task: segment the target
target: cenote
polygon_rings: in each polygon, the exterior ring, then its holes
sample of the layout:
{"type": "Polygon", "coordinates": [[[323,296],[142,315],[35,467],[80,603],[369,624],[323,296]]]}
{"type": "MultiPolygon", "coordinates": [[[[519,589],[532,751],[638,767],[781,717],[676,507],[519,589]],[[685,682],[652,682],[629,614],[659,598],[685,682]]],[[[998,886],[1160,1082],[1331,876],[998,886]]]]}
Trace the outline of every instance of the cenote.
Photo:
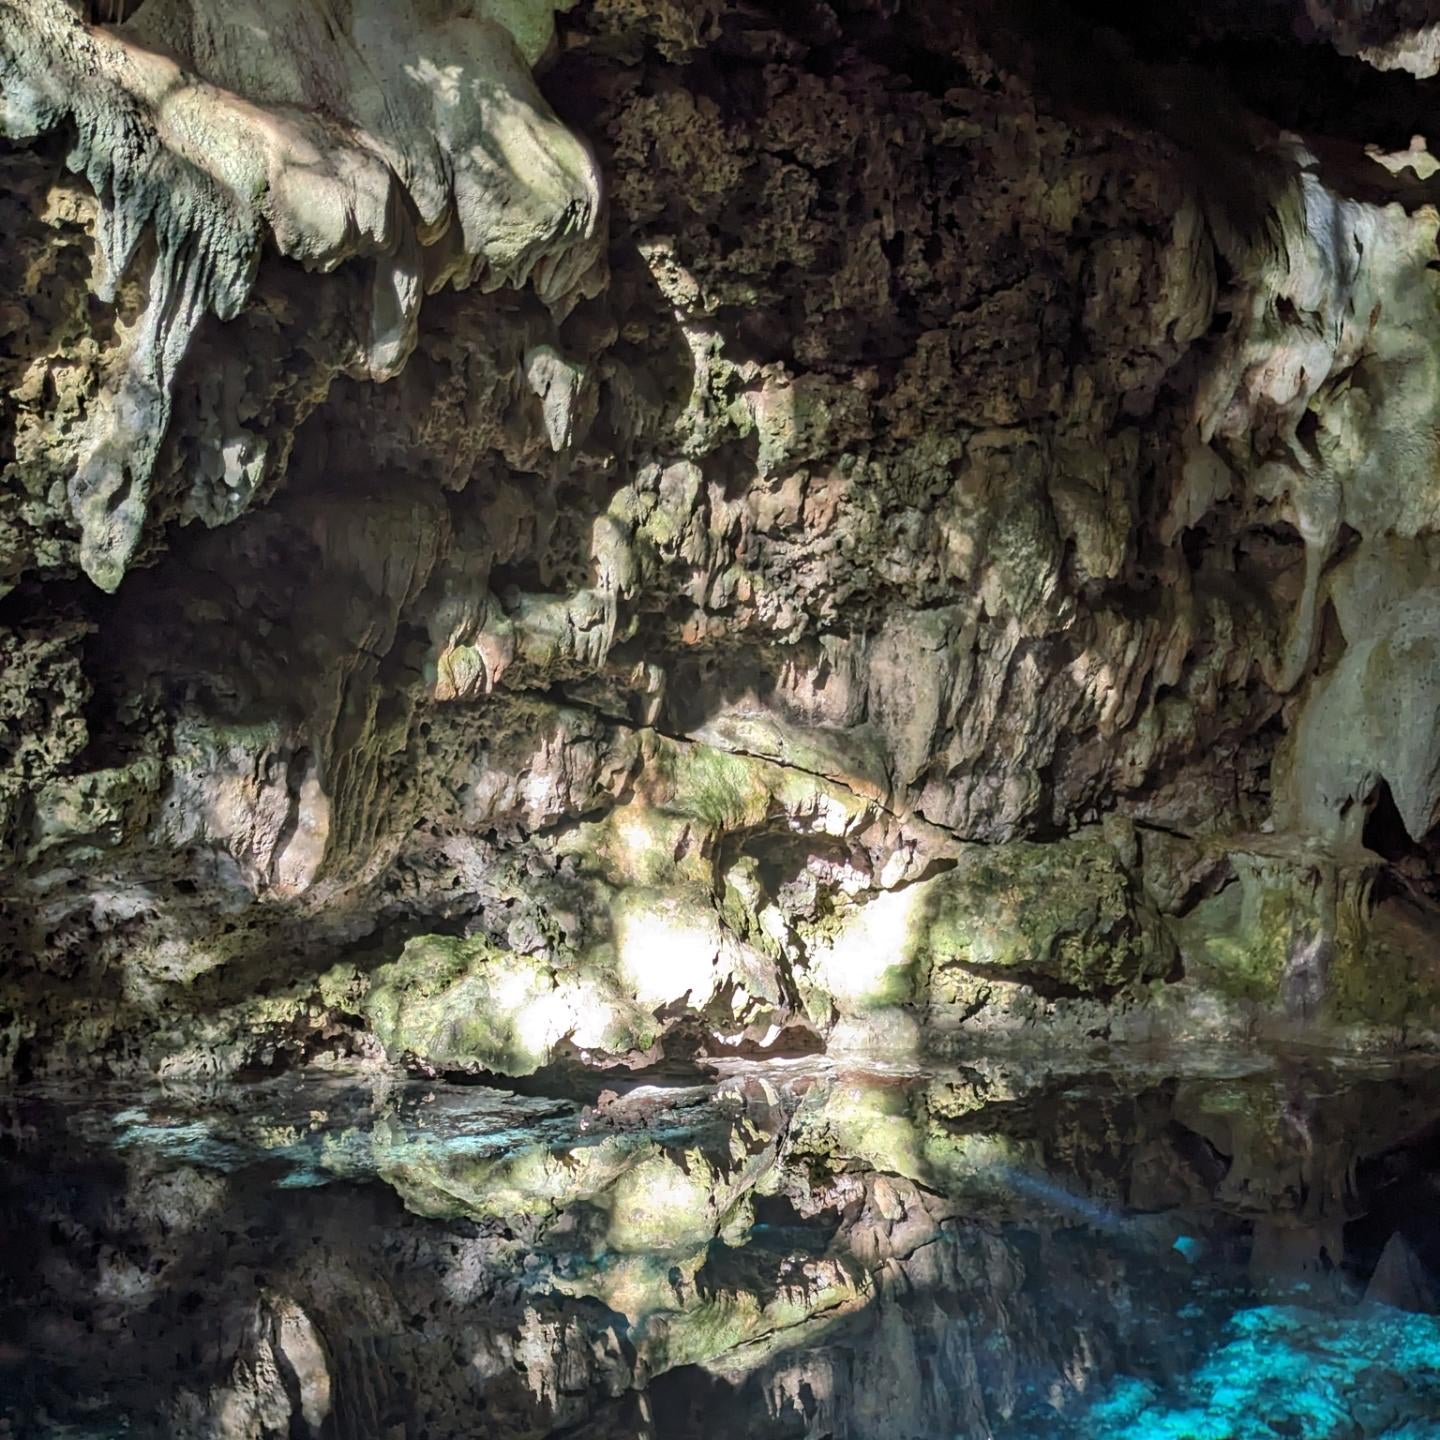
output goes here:
{"type": "Polygon", "coordinates": [[[0,1440],[1440,1440],[1440,9],[1424,0],[0,0],[0,1440]]]}
{"type": "Polygon", "coordinates": [[[347,1077],[172,1087],[122,1095],[46,1090],[4,1105],[4,1418],[11,1434],[104,1437],[206,1433],[378,1437],[559,1435],[845,1437],[1416,1437],[1440,1435],[1440,1067],[1376,1067],[1298,1054],[1254,1054],[1069,1068],[994,1061],[915,1070],[805,1061],[737,1065],[709,1081],[620,1085],[587,1102],[527,1097],[485,1086],[347,1077]]]}

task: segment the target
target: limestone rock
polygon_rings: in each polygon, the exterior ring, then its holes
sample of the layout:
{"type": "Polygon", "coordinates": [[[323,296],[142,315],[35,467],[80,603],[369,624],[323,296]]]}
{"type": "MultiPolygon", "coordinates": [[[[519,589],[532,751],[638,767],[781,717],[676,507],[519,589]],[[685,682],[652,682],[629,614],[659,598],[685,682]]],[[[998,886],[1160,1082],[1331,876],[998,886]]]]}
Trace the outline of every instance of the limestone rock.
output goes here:
{"type": "Polygon", "coordinates": [[[1313,2],[1303,44],[1278,6],[1176,8],[1102,34],[1063,7],[477,0],[440,7],[417,0],[152,0],[99,11],[63,0],[0,0],[0,218],[12,240],[0,255],[0,879],[0,1070],[202,1074],[337,1061],[524,1074],[559,1063],[643,1063],[667,1045],[696,1059],[881,1043],[906,1055],[989,1030],[1069,1042],[1250,1036],[1274,1021],[1360,1047],[1431,1036],[1440,762],[1435,691],[1440,373],[1434,168],[1408,80],[1374,68],[1375,111],[1334,80],[1350,62],[1424,70],[1426,16],[1313,2]],[[1260,41],[1307,81],[1269,88],[1237,57],[1260,41]]]}
{"type": "Polygon", "coordinates": [[[146,521],[152,471],[169,424],[176,373],[205,314],[231,320],[249,299],[266,233],[281,254],[321,272],[357,256],[373,262],[372,297],[347,366],[380,380],[395,375],[413,350],[421,296],[447,283],[519,284],[538,272],[542,294],[559,305],[591,262],[599,189],[586,149],[557,122],[534,88],[507,21],[535,54],[542,29],[521,4],[446,21],[417,9],[350,8],[342,32],[323,6],[153,4],[120,30],[82,25],[64,0],[12,0],[0,15],[0,65],[5,97],[0,132],[25,139],[69,122],[78,134],[66,162],[85,176],[99,198],[94,289],[102,300],[114,300],[148,233],[155,241],[145,307],[106,365],[111,375],[92,408],[67,489],[84,569],[101,587],[114,590],[130,563],[146,521]]]}

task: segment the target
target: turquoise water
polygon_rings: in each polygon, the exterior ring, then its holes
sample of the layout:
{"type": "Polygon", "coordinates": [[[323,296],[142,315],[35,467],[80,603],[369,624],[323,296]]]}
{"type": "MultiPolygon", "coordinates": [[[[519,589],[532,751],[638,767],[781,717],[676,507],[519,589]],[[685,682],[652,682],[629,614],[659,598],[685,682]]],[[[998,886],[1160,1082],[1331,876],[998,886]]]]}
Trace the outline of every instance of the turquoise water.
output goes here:
{"type": "Polygon", "coordinates": [[[33,1092],[0,1098],[0,1436],[310,1436],[318,1440],[438,1440],[452,1436],[733,1436],[1103,1440],[1440,1439],[1440,1072],[1432,1067],[1358,1068],[1312,1057],[1250,1056],[1064,1071],[1021,1059],[915,1072],[796,1062],[568,1098],[558,1081],[534,1095],[362,1075],[108,1093],[33,1092]]]}
{"type": "Polygon", "coordinates": [[[1379,1305],[1363,1306],[1357,1313],[1336,1315],[1294,1304],[1240,1308],[1228,1317],[1205,1356],[1167,1392],[1134,1377],[1120,1376],[1075,1420],[1074,1433],[1112,1440],[1265,1440],[1273,1436],[1381,1435],[1414,1438],[1440,1436],[1440,1321],[1379,1305]]]}

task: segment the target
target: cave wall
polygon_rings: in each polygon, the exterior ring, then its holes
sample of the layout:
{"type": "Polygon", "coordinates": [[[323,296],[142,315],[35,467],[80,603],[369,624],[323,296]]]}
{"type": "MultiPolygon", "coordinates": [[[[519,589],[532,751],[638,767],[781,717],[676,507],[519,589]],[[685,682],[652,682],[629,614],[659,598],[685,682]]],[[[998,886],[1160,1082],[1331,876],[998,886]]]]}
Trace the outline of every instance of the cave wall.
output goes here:
{"type": "Polygon", "coordinates": [[[1440,817],[1437,217],[1423,136],[1426,65],[1380,65],[1412,31],[1313,3],[1127,23],[1103,8],[581,0],[580,4],[150,0],[98,25],[65,0],[0,2],[5,302],[0,314],[0,830],[5,842],[0,1066],[21,1075],[90,1067],[229,1073],[342,1055],[480,1072],[824,1044],[927,1046],[978,1031],[1121,1040],[1304,1027],[1358,1043],[1422,1043],[1439,1014],[1432,833],[1440,817]],[[1267,63],[1316,81],[1266,88],[1267,63]]]}

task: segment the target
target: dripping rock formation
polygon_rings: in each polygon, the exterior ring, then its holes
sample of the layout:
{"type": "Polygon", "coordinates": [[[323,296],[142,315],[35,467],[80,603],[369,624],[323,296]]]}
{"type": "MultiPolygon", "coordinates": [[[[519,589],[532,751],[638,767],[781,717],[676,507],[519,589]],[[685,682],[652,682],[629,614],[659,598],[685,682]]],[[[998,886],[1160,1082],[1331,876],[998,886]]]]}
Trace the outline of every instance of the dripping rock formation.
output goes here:
{"type": "MultiPolygon", "coordinates": [[[[861,1046],[907,1054],[1004,1039],[1058,1044],[1304,1033],[1349,1046],[1419,1047],[1440,1037],[1440,165],[1427,146],[1440,44],[1420,5],[1292,0],[1186,8],[921,0],[126,0],[0,0],[0,948],[0,1073],[231,1076],[339,1061],[449,1075],[511,1075],[861,1046]]],[[[300,1369],[306,1329],[276,1300],[259,1323],[300,1369]]]]}

